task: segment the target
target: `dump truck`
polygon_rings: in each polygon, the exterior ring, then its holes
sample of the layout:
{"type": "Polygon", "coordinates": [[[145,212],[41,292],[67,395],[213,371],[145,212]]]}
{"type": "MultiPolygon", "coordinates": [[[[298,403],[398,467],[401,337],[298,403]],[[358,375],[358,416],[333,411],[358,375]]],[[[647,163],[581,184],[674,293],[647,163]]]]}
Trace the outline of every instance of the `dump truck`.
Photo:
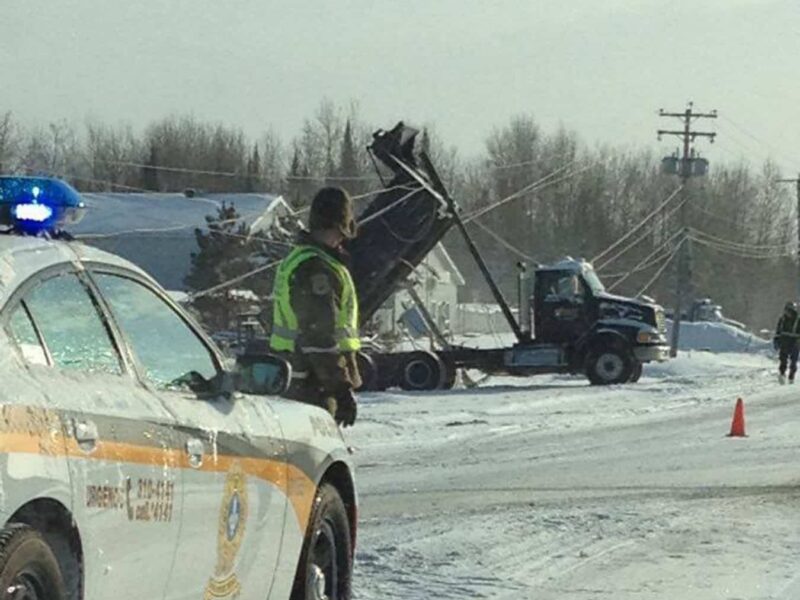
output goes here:
{"type": "Polygon", "coordinates": [[[608,294],[588,261],[567,259],[551,266],[519,266],[518,318],[501,291],[461,217],[457,202],[451,197],[427,154],[414,148],[418,131],[400,122],[392,129],[375,132],[369,151],[384,182],[384,190],[376,194],[359,216],[359,235],[347,244],[352,260],[351,270],[359,298],[362,324],[368,322],[382,304],[397,291],[408,288],[409,277],[435,245],[453,228],[457,228],[516,339],[508,347],[476,348],[453,344],[439,335],[439,348],[434,351],[385,352],[367,345],[359,358],[365,389],[384,389],[395,386],[410,390],[428,390],[453,387],[458,369],[476,369],[489,374],[528,376],[546,373],[567,373],[586,376],[592,384],[615,384],[638,381],[644,363],[668,360],[664,310],[652,302],[608,294]]]}

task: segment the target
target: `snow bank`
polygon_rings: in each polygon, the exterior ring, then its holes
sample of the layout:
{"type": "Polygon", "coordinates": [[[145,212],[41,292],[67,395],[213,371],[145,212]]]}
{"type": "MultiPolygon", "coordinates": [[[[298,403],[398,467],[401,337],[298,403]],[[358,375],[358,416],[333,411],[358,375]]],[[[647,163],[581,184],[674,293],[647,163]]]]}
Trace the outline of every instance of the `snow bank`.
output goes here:
{"type": "MultiPolygon", "coordinates": [[[[749,332],[722,322],[682,322],[680,332],[680,342],[679,346],[681,350],[705,350],[716,353],[729,352],[765,352],[770,350],[771,343],[749,332]]],[[[667,320],[668,340],[671,333],[672,321],[667,320]]]]}

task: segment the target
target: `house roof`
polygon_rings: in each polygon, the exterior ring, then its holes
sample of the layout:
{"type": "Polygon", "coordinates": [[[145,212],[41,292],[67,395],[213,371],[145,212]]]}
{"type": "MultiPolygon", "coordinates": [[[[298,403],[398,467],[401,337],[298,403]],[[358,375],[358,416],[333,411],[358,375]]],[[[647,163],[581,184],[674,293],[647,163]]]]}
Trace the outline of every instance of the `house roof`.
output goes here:
{"type": "Polygon", "coordinates": [[[274,215],[289,215],[293,212],[281,196],[262,194],[210,194],[188,198],[184,194],[128,193],[84,193],[83,197],[88,209],[83,220],[68,229],[71,233],[86,243],[123,257],[136,264],[151,274],[165,288],[176,291],[185,290],[184,280],[191,267],[191,254],[198,250],[194,229],[206,229],[206,216],[215,214],[222,203],[232,204],[245,222],[257,230],[268,229],[274,222],[274,215]]]}
{"type": "Polygon", "coordinates": [[[461,286],[467,285],[465,279],[450,255],[444,246],[440,241],[431,251],[443,265],[451,274],[454,285],[461,286]]]}
{"type": "Polygon", "coordinates": [[[83,220],[69,229],[74,235],[136,233],[156,233],[161,232],[179,234],[183,231],[192,236],[194,228],[206,228],[206,216],[214,214],[223,203],[232,204],[245,222],[251,224],[280,207],[290,213],[291,209],[281,196],[262,194],[210,194],[191,197],[176,193],[165,194],[155,193],[82,193],[88,210],[83,220]]]}

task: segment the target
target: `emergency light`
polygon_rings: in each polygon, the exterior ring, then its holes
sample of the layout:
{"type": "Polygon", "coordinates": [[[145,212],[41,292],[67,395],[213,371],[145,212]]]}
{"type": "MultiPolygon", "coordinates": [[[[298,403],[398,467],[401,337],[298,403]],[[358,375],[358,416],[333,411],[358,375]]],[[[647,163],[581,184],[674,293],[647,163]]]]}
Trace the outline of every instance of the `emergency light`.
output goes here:
{"type": "Polygon", "coordinates": [[[77,191],[65,182],[54,178],[32,177],[0,176],[0,225],[8,226],[18,233],[33,235],[44,233],[57,233],[64,225],[78,223],[85,214],[85,205],[77,191]]]}

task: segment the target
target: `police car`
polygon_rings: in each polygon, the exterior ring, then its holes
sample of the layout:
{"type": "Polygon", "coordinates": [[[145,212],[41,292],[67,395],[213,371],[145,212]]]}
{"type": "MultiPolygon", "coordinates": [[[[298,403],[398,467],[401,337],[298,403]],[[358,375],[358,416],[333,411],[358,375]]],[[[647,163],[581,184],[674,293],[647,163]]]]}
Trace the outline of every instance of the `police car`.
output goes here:
{"type": "Polygon", "coordinates": [[[190,599],[349,599],[356,526],[356,503],[351,461],[338,428],[325,410],[263,394],[284,390],[291,373],[284,361],[270,356],[254,357],[233,368],[199,327],[150,276],[126,260],[71,240],[59,228],[79,219],[84,208],[77,191],[56,179],[0,177],[0,307],[0,567],[0,598],[57,600],[190,599]]]}

